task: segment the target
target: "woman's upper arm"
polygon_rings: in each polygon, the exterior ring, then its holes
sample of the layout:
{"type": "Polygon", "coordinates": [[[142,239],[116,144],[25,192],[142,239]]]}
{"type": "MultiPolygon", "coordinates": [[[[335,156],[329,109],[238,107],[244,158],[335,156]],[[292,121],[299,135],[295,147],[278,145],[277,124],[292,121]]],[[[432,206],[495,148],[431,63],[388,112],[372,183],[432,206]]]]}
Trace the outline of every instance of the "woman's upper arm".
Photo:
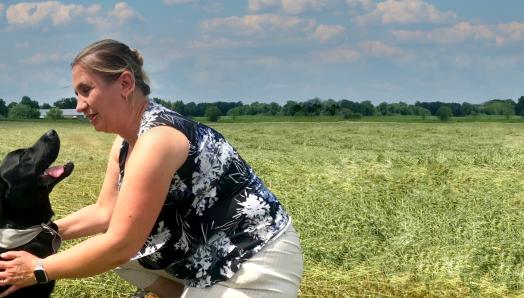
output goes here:
{"type": "Polygon", "coordinates": [[[119,168],[119,157],[121,145],[123,140],[121,137],[117,136],[114,141],[108,158],[108,161],[105,175],[101,190],[97,201],[97,205],[107,211],[110,215],[112,211],[118,195],[118,182],[120,169],[119,168]]]}
{"type": "Polygon", "coordinates": [[[59,227],[60,233],[64,239],[72,239],[84,236],[97,234],[107,231],[113,209],[116,202],[118,192],[117,185],[119,172],[118,157],[122,140],[120,137],[116,137],[109,155],[105,177],[96,203],[85,207],[55,222],[59,227]]]}
{"type": "Polygon", "coordinates": [[[187,159],[189,151],[189,141],[180,131],[166,126],[159,126],[151,129],[142,135],[137,141],[126,163],[125,175],[120,189],[109,227],[108,232],[119,239],[125,239],[127,246],[122,248],[129,254],[135,253],[145,241],[157,219],[166,197],[172,177],[187,159]]]}

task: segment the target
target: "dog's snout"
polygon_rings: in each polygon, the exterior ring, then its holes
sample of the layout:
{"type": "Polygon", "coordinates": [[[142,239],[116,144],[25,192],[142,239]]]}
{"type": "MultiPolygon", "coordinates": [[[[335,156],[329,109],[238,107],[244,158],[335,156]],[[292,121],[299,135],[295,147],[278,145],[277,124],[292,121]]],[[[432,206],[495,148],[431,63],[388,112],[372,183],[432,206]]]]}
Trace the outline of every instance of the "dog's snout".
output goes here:
{"type": "Polygon", "coordinates": [[[47,133],[46,131],[46,135],[50,137],[55,136],[57,135],[56,131],[53,129],[49,130],[47,133]]]}

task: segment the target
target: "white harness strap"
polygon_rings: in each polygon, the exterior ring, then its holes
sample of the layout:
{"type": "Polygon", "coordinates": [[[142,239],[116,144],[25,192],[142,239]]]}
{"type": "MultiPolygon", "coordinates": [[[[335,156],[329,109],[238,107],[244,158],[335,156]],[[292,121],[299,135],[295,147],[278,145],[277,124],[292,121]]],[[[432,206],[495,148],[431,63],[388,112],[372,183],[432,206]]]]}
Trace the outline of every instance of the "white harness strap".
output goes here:
{"type": "Polygon", "coordinates": [[[19,247],[24,245],[30,242],[35,238],[41,233],[45,231],[46,232],[54,235],[53,241],[52,243],[53,247],[53,251],[56,252],[61,244],[61,238],[58,232],[56,231],[47,224],[42,224],[30,227],[27,229],[20,230],[16,229],[0,229],[0,247],[7,250],[19,247]]]}
{"type": "Polygon", "coordinates": [[[38,226],[34,226],[27,229],[22,230],[14,229],[0,229],[0,248],[7,249],[12,249],[23,245],[28,243],[32,240],[39,234],[43,231],[43,227],[40,225],[38,226]]]}

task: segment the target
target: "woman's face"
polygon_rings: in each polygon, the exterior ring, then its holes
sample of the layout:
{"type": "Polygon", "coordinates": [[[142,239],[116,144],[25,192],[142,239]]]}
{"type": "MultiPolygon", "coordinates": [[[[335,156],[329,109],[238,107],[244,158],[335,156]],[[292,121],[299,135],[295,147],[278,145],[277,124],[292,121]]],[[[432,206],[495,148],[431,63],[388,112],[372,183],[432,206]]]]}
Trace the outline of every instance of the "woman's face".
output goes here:
{"type": "Polygon", "coordinates": [[[119,100],[122,96],[120,85],[118,83],[119,80],[109,83],[105,82],[101,77],[87,70],[79,64],[72,67],[72,80],[74,89],[77,96],[77,103],[76,110],[82,113],[86,116],[97,131],[114,132],[114,123],[118,116],[114,114],[118,109],[119,100]]]}

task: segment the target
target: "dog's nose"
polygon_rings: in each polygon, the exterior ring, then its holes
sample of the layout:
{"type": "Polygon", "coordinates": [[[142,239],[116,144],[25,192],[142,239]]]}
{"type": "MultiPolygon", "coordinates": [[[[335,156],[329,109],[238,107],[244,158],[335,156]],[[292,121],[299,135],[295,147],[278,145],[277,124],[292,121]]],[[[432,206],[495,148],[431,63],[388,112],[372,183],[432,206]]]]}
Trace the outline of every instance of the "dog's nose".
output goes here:
{"type": "Polygon", "coordinates": [[[47,132],[46,133],[47,136],[50,137],[55,136],[57,134],[55,130],[53,129],[52,129],[47,132]]]}

